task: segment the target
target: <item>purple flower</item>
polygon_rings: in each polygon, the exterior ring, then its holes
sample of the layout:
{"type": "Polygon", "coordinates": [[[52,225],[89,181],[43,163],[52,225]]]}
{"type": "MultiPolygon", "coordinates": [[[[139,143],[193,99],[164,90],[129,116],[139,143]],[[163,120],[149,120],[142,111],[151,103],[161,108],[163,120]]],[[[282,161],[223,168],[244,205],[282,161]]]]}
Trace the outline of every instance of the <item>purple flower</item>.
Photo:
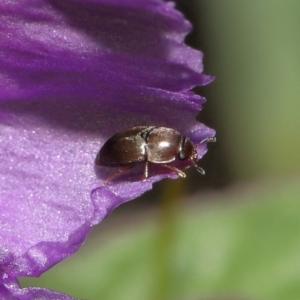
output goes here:
{"type": "MultiPolygon", "coordinates": [[[[35,292],[48,299],[56,293],[42,289],[20,289],[16,280],[17,276],[38,276],[55,264],[77,251],[94,225],[106,218],[113,209],[151,189],[153,183],[166,177],[176,178],[176,174],[170,172],[154,174],[145,182],[126,180],[127,175],[104,186],[100,185],[114,170],[103,168],[95,170],[94,160],[101,146],[114,133],[138,125],[151,125],[171,127],[189,137],[196,143],[214,135],[214,131],[197,122],[194,118],[206,100],[190,91],[195,86],[208,84],[213,78],[203,75],[202,54],[186,46],[183,41],[191,26],[170,2],[159,0],[1,0],[0,8],[0,189],[0,298],[12,295],[21,299],[32,299],[35,292]]],[[[206,153],[206,143],[197,147],[199,159],[206,153]]],[[[142,170],[137,167],[132,174],[138,174],[142,170]]],[[[67,299],[69,297],[57,295],[57,299],[67,299]]]]}

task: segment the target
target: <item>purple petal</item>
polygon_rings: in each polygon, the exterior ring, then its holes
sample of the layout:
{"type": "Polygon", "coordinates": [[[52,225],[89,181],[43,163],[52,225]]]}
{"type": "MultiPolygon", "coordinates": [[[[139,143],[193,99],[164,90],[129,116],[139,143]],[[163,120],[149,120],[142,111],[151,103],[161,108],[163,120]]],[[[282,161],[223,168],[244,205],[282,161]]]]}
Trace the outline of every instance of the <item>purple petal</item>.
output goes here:
{"type": "MultiPolygon", "coordinates": [[[[192,138],[195,143],[214,135],[214,131],[195,121],[195,117],[205,100],[189,91],[193,86],[208,84],[213,78],[203,75],[202,54],[184,45],[183,40],[190,28],[189,23],[168,3],[161,1],[117,1],[25,0],[19,1],[3,0],[0,5],[1,22],[0,26],[0,62],[2,72],[0,78],[0,181],[1,187],[0,210],[0,266],[10,276],[39,275],[53,265],[74,253],[83,242],[93,225],[101,221],[117,206],[140,195],[152,187],[154,182],[166,177],[175,178],[173,173],[163,174],[159,172],[144,183],[134,180],[141,170],[137,168],[128,177],[117,180],[105,187],[101,185],[111,171],[106,168],[94,170],[94,159],[102,144],[114,133],[138,125],[151,125],[171,127],[192,138]]],[[[200,159],[206,151],[206,144],[197,147],[200,159]]]]}
{"type": "Polygon", "coordinates": [[[21,289],[16,279],[10,278],[7,278],[0,280],[0,299],[11,300],[30,300],[34,299],[47,300],[71,300],[75,298],[43,288],[27,288],[21,289]]]}

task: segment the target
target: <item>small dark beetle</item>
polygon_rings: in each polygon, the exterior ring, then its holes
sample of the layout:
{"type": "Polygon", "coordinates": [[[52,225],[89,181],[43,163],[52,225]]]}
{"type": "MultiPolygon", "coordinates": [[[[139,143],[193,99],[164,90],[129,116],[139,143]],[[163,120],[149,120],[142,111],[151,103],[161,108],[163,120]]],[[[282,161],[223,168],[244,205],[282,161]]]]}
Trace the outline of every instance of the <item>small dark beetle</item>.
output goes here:
{"type": "MultiPolygon", "coordinates": [[[[142,180],[145,181],[148,177],[148,164],[160,164],[165,167],[174,171],[181,177],[186,177],[185,173],[173,165],[181,161],[188,161],[202,174],[204,174],[204,170],[196,165],[198,158],[196,148],[190,139],[182,135],[177,131],[171,128],[150,126],[138,126],[116,134],[109,139],[103,146],[98,153],[94,164],[101,166],[118,167],[122,168],[107,179],[105,185],[115,177],[123,173],[130,171],[137,164],[145,163],[144,174],[142,180]]],[[[208,138],[200,142],[206,142],[215,141],[215,138],[208,138]]]]}

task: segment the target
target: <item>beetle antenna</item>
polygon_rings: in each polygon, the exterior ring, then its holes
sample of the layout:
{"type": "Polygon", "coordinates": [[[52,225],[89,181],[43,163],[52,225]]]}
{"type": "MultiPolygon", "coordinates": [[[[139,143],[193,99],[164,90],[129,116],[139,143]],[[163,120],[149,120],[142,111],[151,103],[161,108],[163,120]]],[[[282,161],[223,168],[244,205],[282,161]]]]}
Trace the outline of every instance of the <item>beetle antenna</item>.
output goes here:
{"type": "Polygon", "coordinates": [[[201,141],[197,144],[195,145],[200,145],[206,142],[208,143],[209,142],[216,142],[216,137],[209,137],[207,138],[206,138],[201,141]]]}

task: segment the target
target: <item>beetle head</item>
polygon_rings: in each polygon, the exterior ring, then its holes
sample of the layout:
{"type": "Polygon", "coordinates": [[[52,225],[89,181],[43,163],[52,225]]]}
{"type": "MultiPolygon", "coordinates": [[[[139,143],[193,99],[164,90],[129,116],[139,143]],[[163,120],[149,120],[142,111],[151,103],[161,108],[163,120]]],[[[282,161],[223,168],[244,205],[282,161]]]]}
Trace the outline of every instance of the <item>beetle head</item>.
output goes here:
{"type": "Polygon", "coordinates": [[[196,150],[197,146],[202,144],[206,142],[216,142],[216,138],[214,137],[209,137],[204,139],[199,143],[195,145],[193,145],[194,153],[194,154],[193,158],[190,158],[190,160],[192,164],[196,169],[197,171],[203,175],[205,175],[205,171],[200,167],[196,164],[196,163],[198,159],[197,151],[196,150]]]}
{"type": "Polygon", "coordinates": [[[185,137],[183,137],[183,138],[180,151],[179,154],[179,159],[182,160],[189,160],[199,173],[204,174],[205,174],[204,170],[197,165],[196,163],[198,159],[198,156],[197,151],[195,146],[189,138],[185,137]]]}

